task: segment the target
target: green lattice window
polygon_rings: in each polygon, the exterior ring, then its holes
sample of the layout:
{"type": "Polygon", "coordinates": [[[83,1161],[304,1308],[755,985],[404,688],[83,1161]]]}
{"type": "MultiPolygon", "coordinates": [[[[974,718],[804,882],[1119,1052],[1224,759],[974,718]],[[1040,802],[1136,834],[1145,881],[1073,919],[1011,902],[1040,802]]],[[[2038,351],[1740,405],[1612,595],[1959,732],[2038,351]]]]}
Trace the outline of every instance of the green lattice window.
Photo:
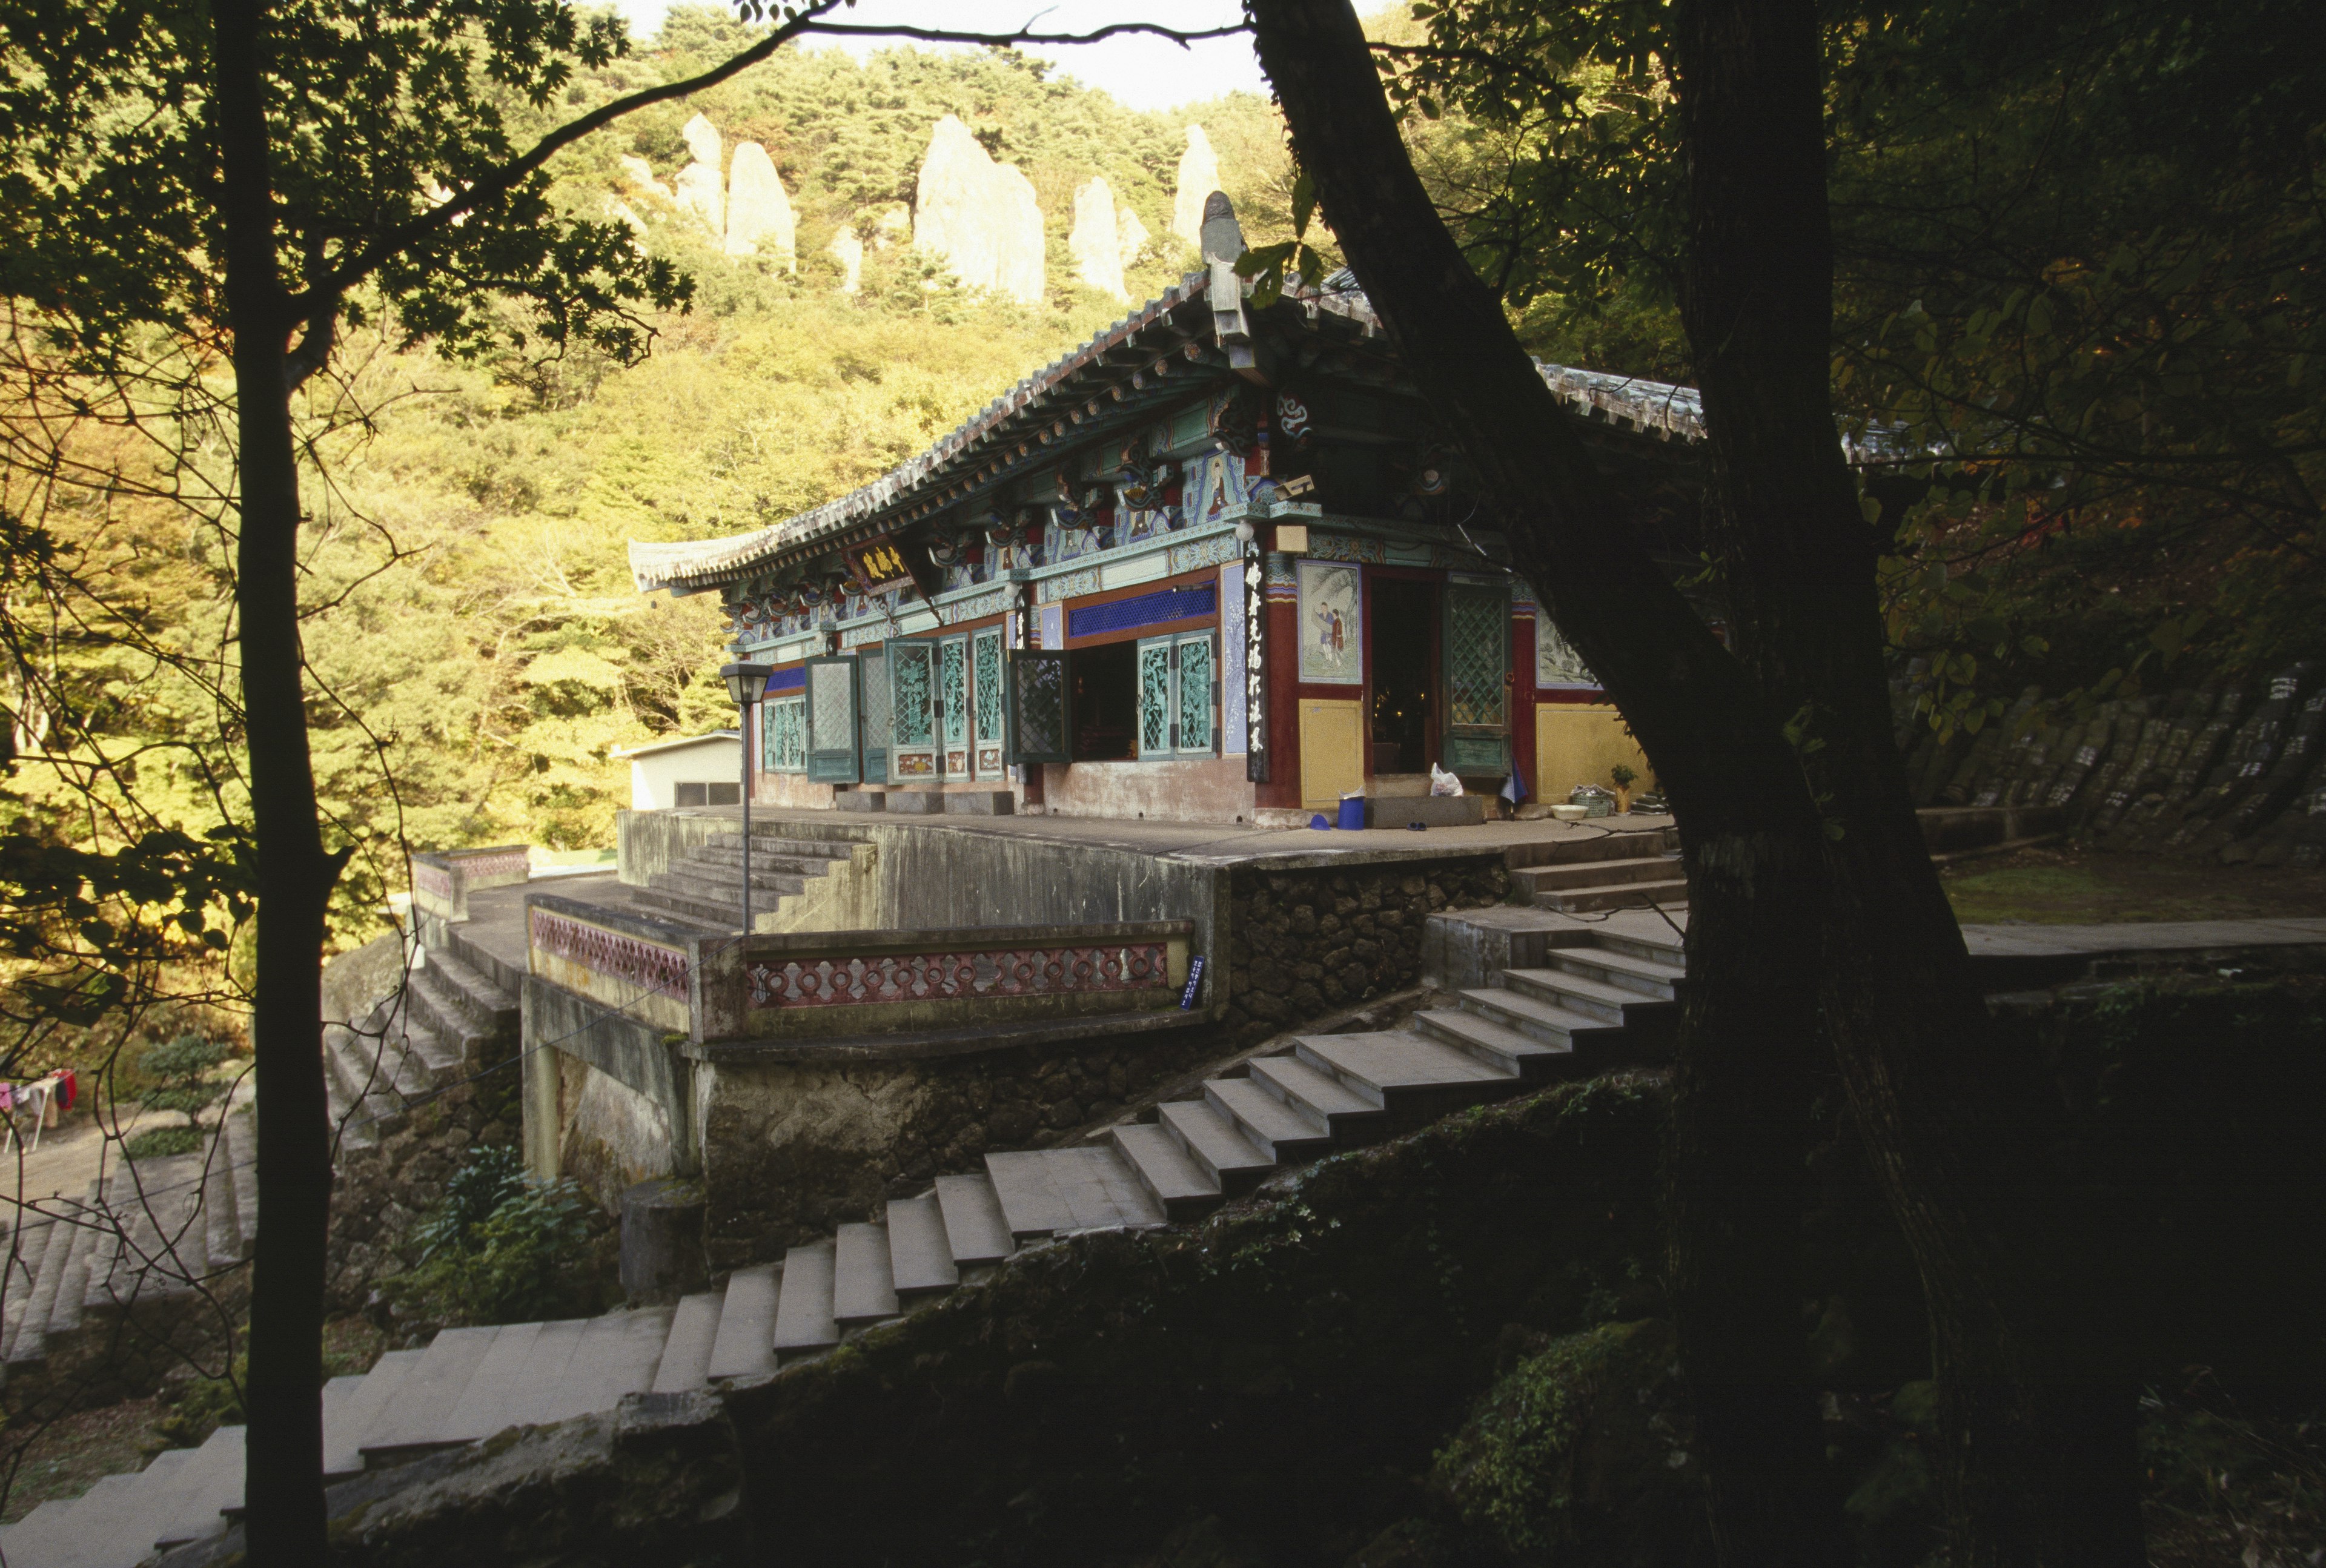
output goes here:
{"type": "Polygon", "coordinates": [[[979,633],[973,639],[973,703],[976,738],[982,741],[999,741],[1003,736],[1002,639],[999,630],[979,633]]]}
{"type": "Polygon", "coordinates": [[[1510,634],[1507,596],[1502,589],[1449,586],[1445,645],[1449,721],[1456,727],[1501,728],[1506,725],[1507,697],[1504,681],[1510,634]]]}
{"type": "Polygon", "coordinates": [[[1172,649],[1168,640],[1140,643],[1138,654],[1139,705],[1139,753],[1141,757],[1168,756],[1173,749],[1173,713],[1174,697],[1172,649]]]}
{"type": "Polygon", "coordinates": [[[1181,640],[1177,645],[1177,749],[1182,753],[1209,754],[1214,747],[1213,699],[1214,667],[1212,640],[1207,636],[1181,640]]]}
{"type": "Polygon", "coordinates": [[[944,744],[948,748],[967,746],[969,712],[965,701],[967,650],[965,639],[957,637],[944,640],[939,644],[938,691],[942,708],[940,725],[944,744]]]}
{"type": "Polygon", "coordinates": [[[926,644],[901,645],[892,651],[894,699],[891,719],[896,747],[927,747],[934,743],[932,650],[926,644]]]}
{"type": "Polygon", "coordinates": [[[1179,638],[1157,638],[1139,644],[1139,755],[1142,757],[1211,755],[1215,746],[1216,657],[1212,636],[1209,632],[1179,638]]]}
{"type": "Polygon", "coordinates": [[[763,706],[766,765],[772,772],[804,773],[806,766],[806,699],[803,692],[767,701],[763,706]]]}

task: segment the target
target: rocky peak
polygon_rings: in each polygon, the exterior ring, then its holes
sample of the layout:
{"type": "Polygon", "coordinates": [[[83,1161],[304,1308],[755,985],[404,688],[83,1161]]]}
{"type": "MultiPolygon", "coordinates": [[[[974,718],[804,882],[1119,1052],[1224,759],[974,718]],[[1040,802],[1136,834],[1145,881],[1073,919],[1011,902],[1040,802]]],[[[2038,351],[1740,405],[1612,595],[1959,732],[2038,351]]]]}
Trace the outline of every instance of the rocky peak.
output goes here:
{"type": "Polygon", "coordinates": [[[1186,127],[1186,146],[1178,163],[1171,231],[1192,246],[1200,246],[1206,199],[1222,187],[1218,160],[1202,127],[1195,124],[1186,127]]]}
{"type": "Polygon", "coordinates": [[[795,218],[781,178],[765,148],[757,142],[743,142],[737,146],[728,179],[724,251],[730,255],[767,254],[778,259],[786,270],[795,270],[795,218]]]}
{"type": "Polygon", "coordinates": [[[963,284],[1003,292],[1031,305],[1041,301],[1045,281],[1045,239],[1041,215],[1030,181],[1015,167],[996,162],[961,120],[949,114],[937,123],[917,178],[914,217],[914,243],[945,262],[963,284]]]}
{"type": "Polygon", "coordinates": [[[1076,190],[1075,199],[1075,222],[1068,243],[1081,282],[1121,302],[1129,299],[1123,278],[1123,263],[1120,216],[1111,189],[1104,177],[1095,177],[1076,190]]]}

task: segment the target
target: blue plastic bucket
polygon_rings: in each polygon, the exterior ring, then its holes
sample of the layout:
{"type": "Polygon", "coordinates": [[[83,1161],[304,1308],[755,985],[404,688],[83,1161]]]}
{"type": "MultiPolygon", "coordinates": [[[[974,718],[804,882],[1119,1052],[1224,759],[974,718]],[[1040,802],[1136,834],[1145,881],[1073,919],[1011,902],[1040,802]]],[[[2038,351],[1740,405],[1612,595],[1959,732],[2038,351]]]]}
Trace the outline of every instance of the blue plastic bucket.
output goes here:
{"type": "Polygon", "coordinates": [[[1365,815],[1366,801],[1363,796],[1343,798],[1339,803],[1338,827],[1343,830],[1363,830],[1366,826],[1365,815]]]}

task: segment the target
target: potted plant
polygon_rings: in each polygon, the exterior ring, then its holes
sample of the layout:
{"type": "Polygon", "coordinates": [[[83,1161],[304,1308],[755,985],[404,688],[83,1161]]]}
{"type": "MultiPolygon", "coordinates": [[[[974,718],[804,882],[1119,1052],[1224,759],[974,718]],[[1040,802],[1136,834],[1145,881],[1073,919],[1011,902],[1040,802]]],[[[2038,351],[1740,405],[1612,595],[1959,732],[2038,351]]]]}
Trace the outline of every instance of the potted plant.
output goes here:
{"type": "Polygon", "coordinates": [[[1637,773],[1627,765],[1619,763],[1611,769],[1610,776],[1614,785],[1617,814],[1629,814],[1631,808],[1630,799],[1631,786],[1638,777],[1637,773]]]}

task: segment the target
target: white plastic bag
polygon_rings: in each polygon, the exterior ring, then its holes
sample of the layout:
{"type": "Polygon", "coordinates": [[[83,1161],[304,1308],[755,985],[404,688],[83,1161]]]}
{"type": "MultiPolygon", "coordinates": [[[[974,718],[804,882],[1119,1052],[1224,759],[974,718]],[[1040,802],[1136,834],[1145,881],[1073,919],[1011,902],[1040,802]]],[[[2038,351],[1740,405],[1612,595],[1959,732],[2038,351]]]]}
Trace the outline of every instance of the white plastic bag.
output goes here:
{"type": "Polygon", "coordinates": [[[1462,796],[1465,793],[1459,778],[1433,763],[1431,769],[1431,781],[1430,794],[1435,797],[1462,796]]]}

